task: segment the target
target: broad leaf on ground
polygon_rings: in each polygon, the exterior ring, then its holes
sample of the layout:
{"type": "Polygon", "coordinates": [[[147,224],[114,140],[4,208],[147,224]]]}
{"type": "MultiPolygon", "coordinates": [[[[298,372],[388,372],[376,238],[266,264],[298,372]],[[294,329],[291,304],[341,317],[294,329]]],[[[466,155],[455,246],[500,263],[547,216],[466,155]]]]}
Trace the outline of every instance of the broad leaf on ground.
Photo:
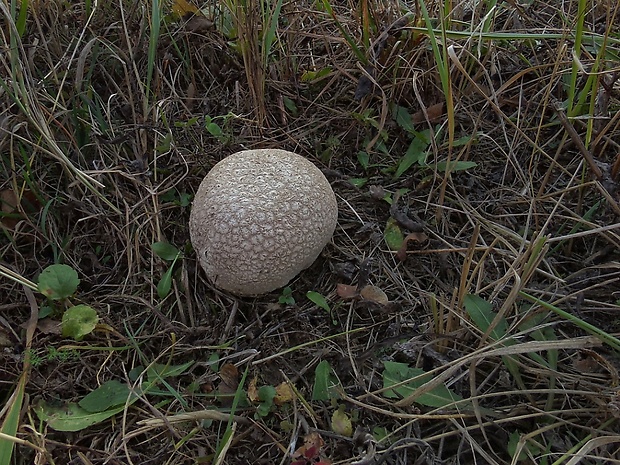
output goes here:
{"type": "Polygon", "coordinates": [[[70,266],[62,264],[55,264],[44,269],[39,276],[38,281],[38,290],[47,297],[52,300],[60,300],[68,297],[75,293],[80,282],[77,272],[70,266]]]}
{"type": "MultiPolygon", "coordinates": [[[[392,389],[385,391],[383,395],[389,398],[405,398],[412,394],[418,388],[432,379],[432,375],[424,373],[426,372],[419,368],[410,367],[406,364],[397,362],[384,361],[383,384],[383,388],[389,388],[405,381],[405,383],[392,389]]],[[[415,402],[422,405],[432,407],[448,407],[463,398],[449,389],[442,383],[430,391],[423,394],[418,397],[415,402]]]]}
{"type": "Polygon", "coordinates": [[[99,320],[97,313],[94,309],[86,305],[76,305],[78,306],[71,307],[64,312],[62,320],[62,333],[63,337],[71,337],[78,341],[80,341],[85,336],[91,333],[95,328],[99,320]]]}

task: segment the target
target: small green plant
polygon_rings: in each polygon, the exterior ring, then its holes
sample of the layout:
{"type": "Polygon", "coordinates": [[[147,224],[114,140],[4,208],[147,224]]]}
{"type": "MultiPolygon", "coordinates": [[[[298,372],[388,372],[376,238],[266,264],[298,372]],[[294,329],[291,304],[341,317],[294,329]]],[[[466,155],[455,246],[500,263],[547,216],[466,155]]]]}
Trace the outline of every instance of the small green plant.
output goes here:
{"type": "Polygon", "coordinates": [[[46,350],[43,352],[33,350],[29,350],[30,361],[33,367],[38,367],[48,363],[54,363],[61,364],[65,362],[79,359],[79,353],[75,350],[59,350],[54,347],[48,346],[46,350]]]}
{"type": "MultiPolygon", "coordinates": [[[[431,129],[426,129],[422,131],[415,130],[412,121],[412,117],[406,108],[396,105],[392,105],[392,109],[393,117],[396,122],[411,138],[411,142],[407,150],[399,162],[393,178],[398,178],[413,166],[417,165],[422,168],[432,169],[442,173],[464,171],[478,166],[477,163],[469,161],[438,161],[432,164],[427,163],[432,134],[431,129]]],[[[471,142],[473,136],[468,135],[452,142],[451,147],[458,147],[471,142]]],[[[436,127],[434,136],[435,140],[439,140],[441,133],[440,127],[436,127]]]]}
{"type": "MultiPolygon", "coordinates": [[[[50,266],[43,270],[38,279],[37,288],[39,292],[46,296],[50,305],[42,308],[43,315],[46,316],[56,310],[63,309],[68,298],[72,296],[76,292],[80,282],[77,272],[70,266],[63,264],[56,264],[50,266]]],[[[62,335],[65,337],[72,337],[78,342],[93,331],[98,323],[98,316],[96,310],[87,305],[81,304],[74,306],[70,306],[64,310],[62,320],[62,335]]]]}
{"type": "Polygon", "coordinates": [[[172,284],[172,276],[177,260],[183,256],[182,252],[178,249],[170,244],[165,242],[154,242],[151,247],[154,253],[164,260],[172,262],[167,271],[166,271],[157,285],[157,290],[158,296],[162,299],[166,297],[170,292],[172,284]]]}
{"type": "Polygon", "coordinates": [[[163,202],[168,202],[181,207],[188,207],[191,203],[192,194],[184,191],[179,191],[176,189],[170,189],[158,197],[163,202]]]}
{"type": "Polygon", "coordinates": [[[123,411],[127,406],[136,402],[141,396],[157,392],[156,389],[158,385],[166,385],[165,378],[180,376],[193,365],[194,360],[180,365],[151,364],[146,370],[142,366],[133,372],[145,377],[139,388],[130,386],[117,380],[109,380],[88,394],[78,402],[70,402],[60,407],[42,401],[36,406],[35,411],[40,420],[44,421],[52,428],[58,431],[79,431],[90,426],[100,423],[123,411]]]}
{"type": "Polygon", "coordinates": [[[295,305],[296,301],[292,295],[292,290],[290,286],[288,286],[283,289],[281,294],[279,297],[278,301],[280,304],[289,305],[295,305]]]}
{"type": "Polygon", "coordinates": [[[259,417],[266,417],[271,411],[274,404],[274,400],[276,396],[276,390],[274,386],[267,385],[261,386],[258,390],[258,396],[260,403],[257,408],[256,412],[259,417]]]}

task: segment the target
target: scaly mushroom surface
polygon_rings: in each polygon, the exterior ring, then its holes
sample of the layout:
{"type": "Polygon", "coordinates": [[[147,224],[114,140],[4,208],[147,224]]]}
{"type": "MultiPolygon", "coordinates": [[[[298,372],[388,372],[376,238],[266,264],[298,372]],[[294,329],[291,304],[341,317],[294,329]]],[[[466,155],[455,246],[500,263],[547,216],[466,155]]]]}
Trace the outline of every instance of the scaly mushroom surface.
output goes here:
{"type": "Polygon", "coordinates": [[[219,288],[241,295],[255,295],[269,292],[285,285],[301,271],[311,265],[331,238],[335,229],[338,215],[336,198],[328,181],[315,165],[300,155],[279,149],[259,149],[237,152],[217,163],[202,181],[194,200],[190,218],[190,238],[208,278],[219,288]]]}

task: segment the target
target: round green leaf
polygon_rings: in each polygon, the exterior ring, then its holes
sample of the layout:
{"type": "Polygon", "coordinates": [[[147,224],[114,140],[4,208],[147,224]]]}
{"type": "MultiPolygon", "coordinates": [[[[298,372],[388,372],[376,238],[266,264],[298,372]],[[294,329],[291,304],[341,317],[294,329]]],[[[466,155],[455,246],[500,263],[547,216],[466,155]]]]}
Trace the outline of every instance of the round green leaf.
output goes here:
{"type": "Polygon", "coordinates": [[[77,272],[70,266],[62,264],[56,264],[50,266],[43,270],[38,279],[38,290],[48,298],[54,300],[60,300],[72,295],[76,291],[80,281],[77,272]]]}
{"type": "Polygon", "coordinates": [[[63,337],[71,337],[78,341],[79,341],[86,335],[92,332],[98,322],[98,316],[96,311],[88,305],[77,305],[66,310],[63,316],[62,323],[62,333],[63,337]]]}

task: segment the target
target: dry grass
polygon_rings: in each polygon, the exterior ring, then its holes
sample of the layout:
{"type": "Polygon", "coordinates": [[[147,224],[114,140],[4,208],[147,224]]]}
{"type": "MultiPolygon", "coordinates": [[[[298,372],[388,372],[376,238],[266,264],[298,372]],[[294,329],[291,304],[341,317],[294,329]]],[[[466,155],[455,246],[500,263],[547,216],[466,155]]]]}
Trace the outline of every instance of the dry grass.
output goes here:
{"type": "MultiPolygon", "coordinates": [[[[487,3],[457,2],[450,13],[445,53],[453,99],[454,138],[465,142],[449,146],[447,113],[435,111],[446,100],[422,16],[398,23],[405,11],[393,0],[332,1],[333,15],[315,1],[283,2],[274,43],[266,54],[259,43],[266,24],[259,2],[205,2],[199,17],[163,17],[149,93],[147,87],[151,2],[94,2],[90,11],[83,2],[31,2],[23,36],[19,38],[5,1],[0,19],[0,192],[2,203],[0,265],[15,276],[0,279],[0,398],[8,400],[21,374],[30,370],[22,413],[13,463],[179,463],[283,464],[311,431],[319,431],[325,443],[321,453],[334,463],[394,464],[417,463],[615,463],[620,460],[617,335],[620,331],[620,235],[618,193],[620,162],[619,75],[620,8],[614,0],[599,2],[584,15],[585,37],[578,61],[572,58],[579,2],[487,3]],[[243,300],[216,290],[205,279],[188,242],[188,202],[209,167],[239,149],[276,146],[304,154],[325,171],[340,201],[339,227],[320,259],[291,284],[295,305],[278,304],[279,292],[243,300]],[[41,401],[61,406],[79,400],[109,379],[139,385],[131,370],[159,363],[174,366],[193,360],[196,364],[110,419],[76,433],[54,431],[36,417],[35,408],[41,401]],[[77,270],[82,282],[73,302],[94,306],[104,324],[80,343],[63,338],[41,319],[30,344],[36,363],[24,366],[25,328],[33,308],[47,304],[40,294],[33,303],[19,280],[34,280],[47,265],[64,262],[77,270]],[[401,362],[434,374],[422,390],[432,391],[442,382],[466,400],[437,408],[419,405],[420,389],[403,398],[386,398],[382,378],[385,361],[401,362]],[[289,382],[295,399],[260,417],[256,403],[242,403],[235,411],[236,431],[224,448],[231,402],[215,394],[232,393],[246,370],[245,392],[255,377],[258,386],[289,382]],[[428,167],[413,166],[400,177],[393,176],[412,138],[393,118],[393,104],[404,108],[418,120],[414,128],[436,135],[429,146],[428,167]],[[183,251],[169,296],[161,300],[155,289],[168,264],[152,253],[152,242],[167,241],[183,251]],[[334,402],[311,401],[316,366],[327,360],[343,388],[334,402]],[[405,261],[387,247],[382,234],[391,216],[405,233],[423,229],[425,240],[410,243],[405,261]],[[338,295],[337,284],[378,287],[389,298],[388,305],[361,298],[347,300],[338,295]],[[495,319],[481,329],[465,306],[472,294],[490,303],[495,319]],[[330,418],[343,405],[358,431],[353,440],[333,432],[330,418]],[[447,175],[435,164],[474,161],[478,166],[447,175]],[[331,315],[305,298],[307,290],[321,293],[331,305],[331,315]],[[374,61],[367,45],[387,30],[385,45],[374,61]],[[361,76],[375,82],[359,101],[354,98],[361,76]],[[362,439],[369,430],[379,442],[375,457],[362,458],[373,447],[362,439]],[[223,129],[217,138],[204,128],[207,115],[223,129]],[[370,62],[361,64],[347,34],[370,62]],[[220,357],[220,371],[209,368],[214,356],[220,357]],[[359,151],[368,153],[368,167],[362,165],[359,151]],[[71,348],[64,358],[48,354],[71,348]],[[608,56],[599,51],[604,38],[608,56]],[[350,181],[365,178],[362,188],[350,181]]],[[[443,4],[427,3],[431,18],[439,18],[443,4]]]]}

